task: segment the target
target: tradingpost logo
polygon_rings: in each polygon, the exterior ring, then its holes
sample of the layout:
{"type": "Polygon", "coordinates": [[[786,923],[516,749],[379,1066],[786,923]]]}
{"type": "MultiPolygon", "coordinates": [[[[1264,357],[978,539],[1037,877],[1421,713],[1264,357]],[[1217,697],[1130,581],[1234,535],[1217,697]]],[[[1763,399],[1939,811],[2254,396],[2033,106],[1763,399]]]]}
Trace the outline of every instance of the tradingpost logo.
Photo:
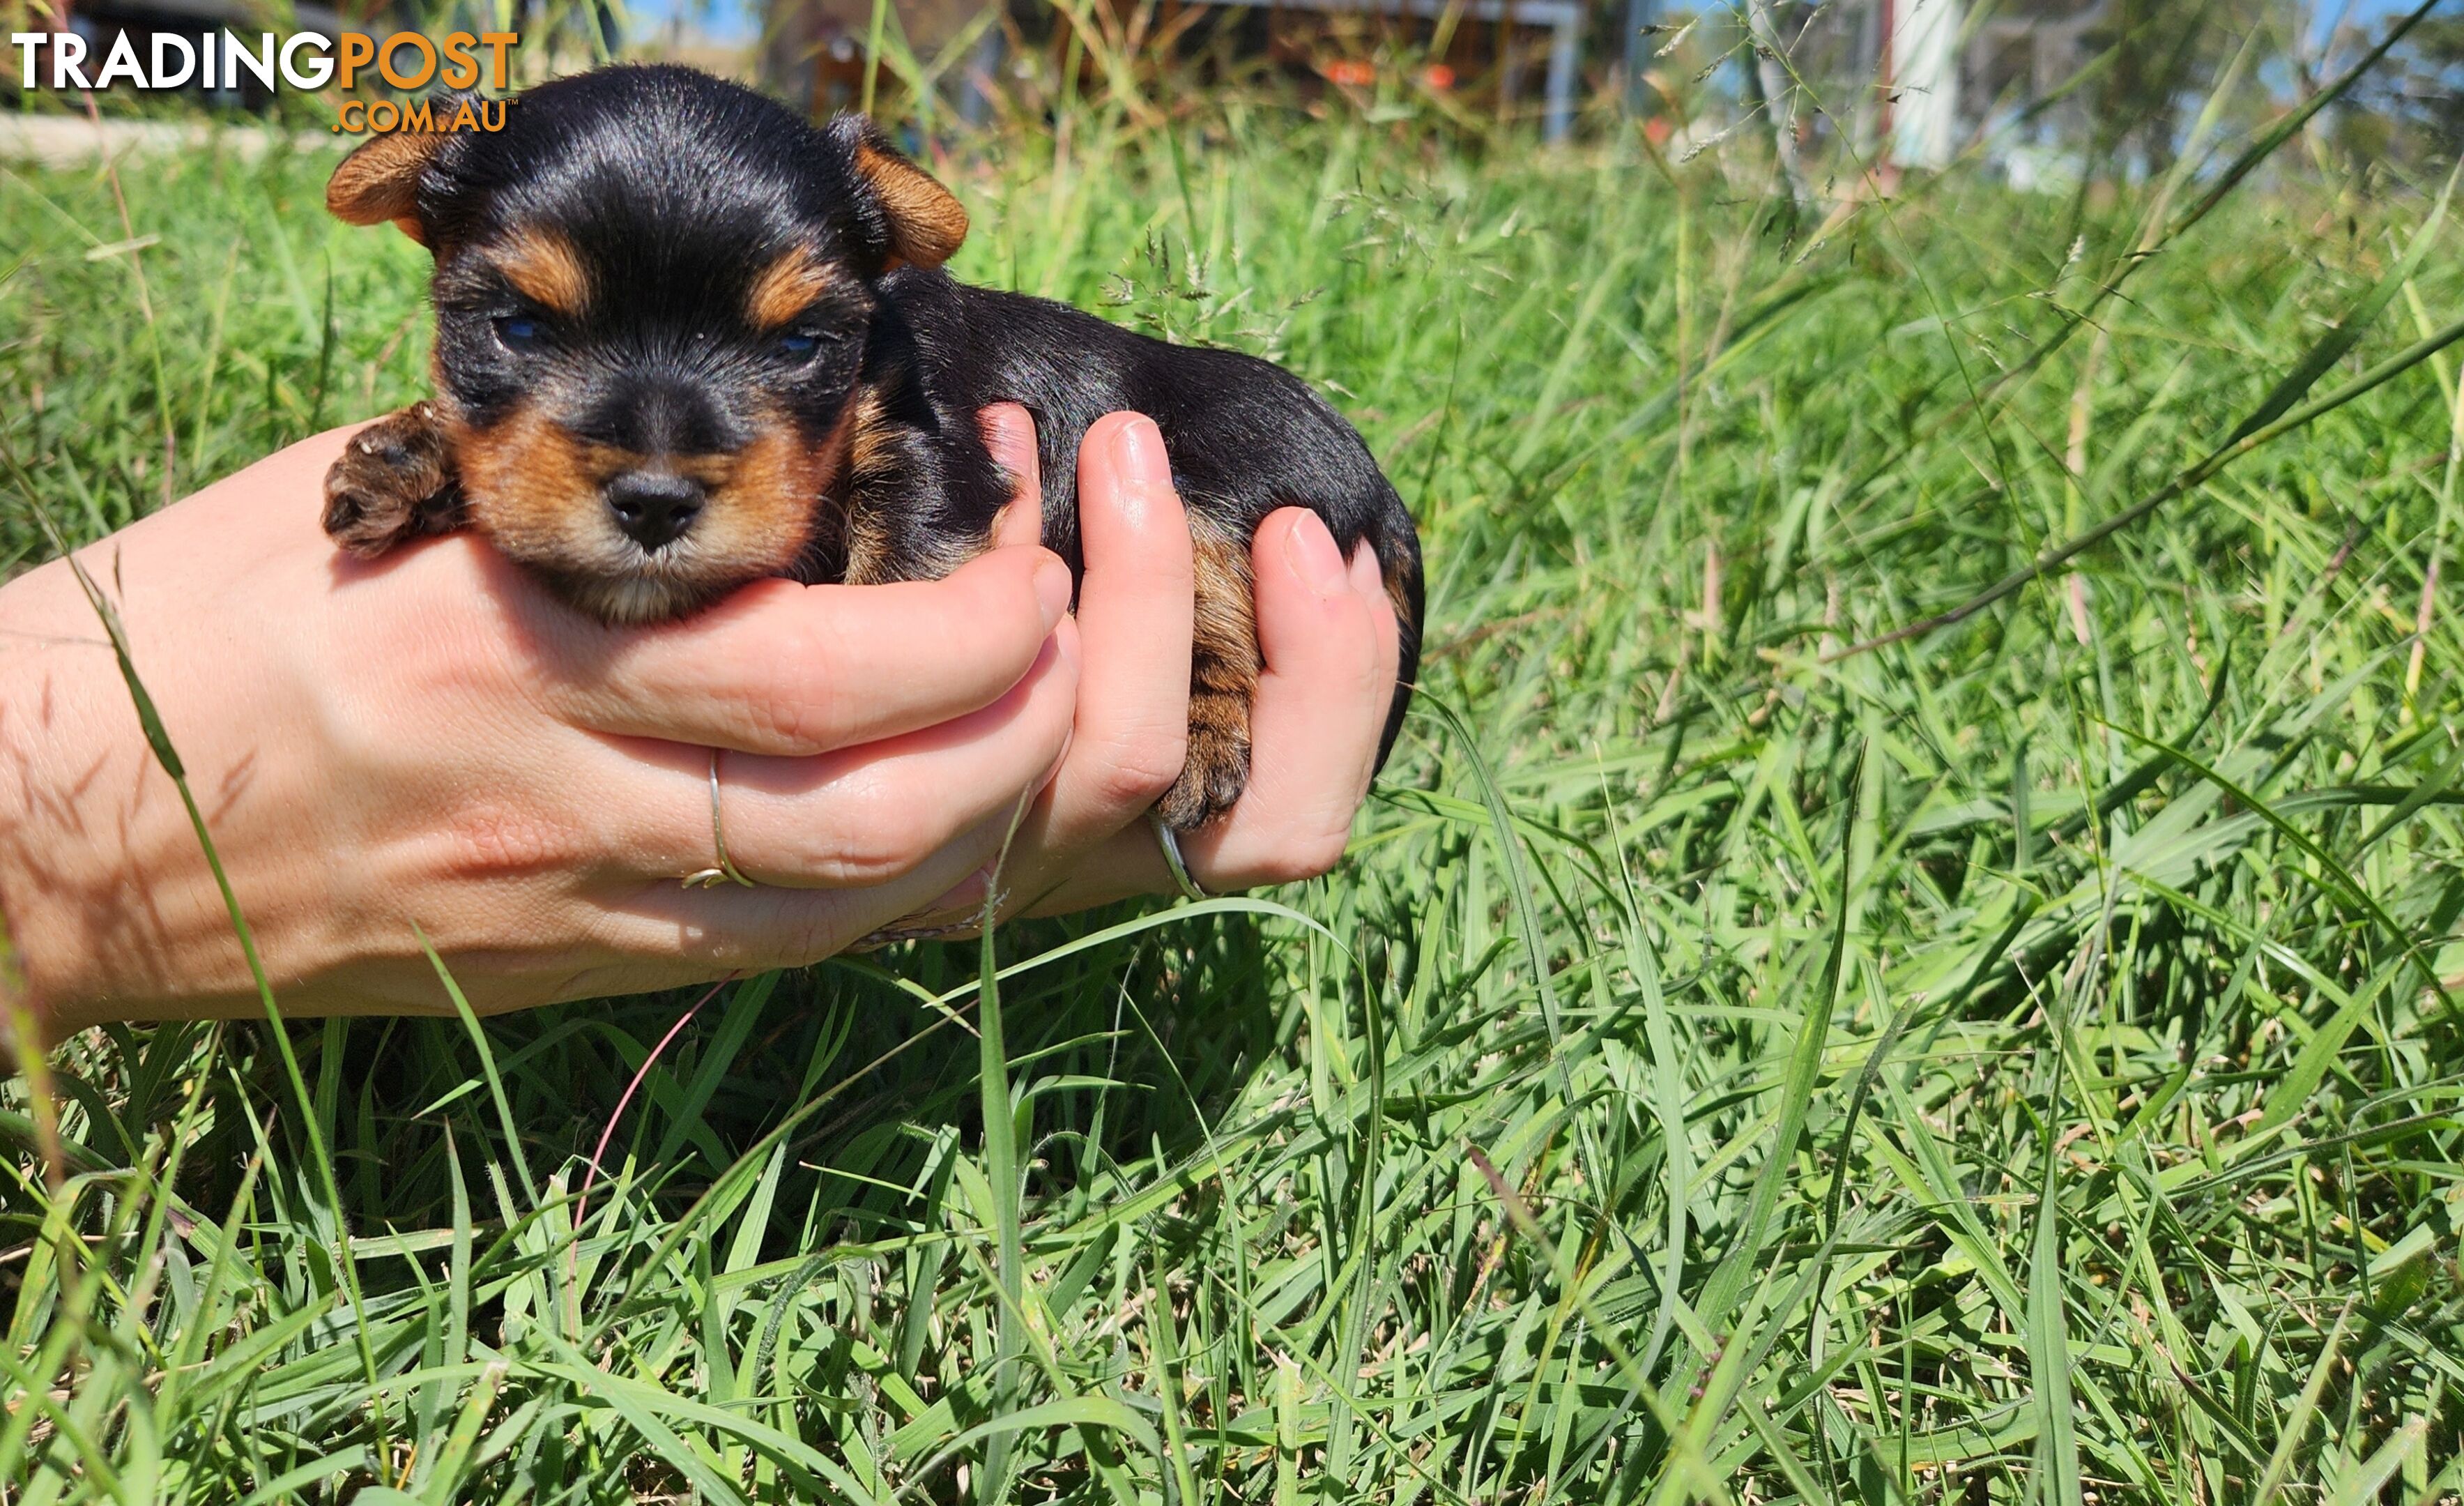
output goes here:
{"type": "MultiPolygon", "coordinates": [[[[171,90],[188,85],[235,91],[244,75],[270,92],[284,86],[312,93],[332,86],[349,92],[370,72],[389,87],[408,93],[438,83],[456,94],[475,88],[485,77],[489,88],[503,92],[510,82],[510,51],[519,43],[519,33],[452,32],[437,42],[419,33],[401,32],[378,39],[363,33],[258,33],[252,43],[227,29],[194,37],[171,32],[154,33],[145,59],[129,33],[119,33],[97,67],[87,38],[69,31],[11,33],[10,42],[21,54],[20,82],[25,90],[105,90],[123,83],[140,90],[171,90]]],[[[336,132],[502,130],[506,101],[464,97],[436,102],[348,100],[340,110],[336,132]]]]}

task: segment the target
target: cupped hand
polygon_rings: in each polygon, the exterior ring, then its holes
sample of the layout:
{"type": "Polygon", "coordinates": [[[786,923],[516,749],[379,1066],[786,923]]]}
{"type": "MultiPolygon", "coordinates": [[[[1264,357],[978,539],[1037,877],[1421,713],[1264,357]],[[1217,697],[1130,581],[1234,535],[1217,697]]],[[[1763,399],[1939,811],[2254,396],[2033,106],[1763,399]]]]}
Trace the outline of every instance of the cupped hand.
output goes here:
{"type": "MultiPolygon", "coordinates": [[[[1072,734],[1082,668],[1066,565],[1031,542],[995,549],[941,582],[860,588],[759,582],[694,618],[649,629],[608,630],[573,613],[472,536],[448,536],[363,565],[341,557],[318,526],[321,478],[349,431],[301,442],[80,552],[85,570],[113,601],[286,1012],[431,1011],[449,1007],[420,941],[422,931],[482,1010],[634,991],[820,959],[925,905],[993,857],[1027,793],[1045,786],[1072,734]],[[727,855],[757,887],[685,888],[678,879],[716,863],[710,780],[717,758],[727,855]]],[[[260,1006],[222,900],[173,784],[149,752],[98,618],[63,561],[0,587],[0,900],[29,987],[55,1031],[98,1019],[251,1014],[260,1006]]]]}
{"type": "MultiPolygon", "coordinates": [[[[989,882],[999,882],[1004,914],[1058,914],[1136,895],[1177,892],[1146,813],[1179,774],[1186,739],[1194,596],[1192,539],[1158,431],[1147,417],[1115,412],[1090,427],[1079,450],[1077,498],[1085,565],[1076,615],[1082,656],[1072,739],[1061,764],[1028,811],[997,877],[983,870],[899,928],[909,933],[956,935],[972,928],[989,882]]],[[[1297,506],[1269,515],[1252,541],[1251,565],[1264,667],[1253,702],[1251,780],[1230,811],[1178,840],[1193,878],[1211,894],[1321,875],[1339,860],[1371,779],[1397,673],[1399,630],[1373,552],[1363,543],[1347,563],[1321,519],[1297,506]]],[[[985,410],[985,435],[1020,488],[1003,524],[1003,541],[1015,547],[1035,540],[1041,499],[1033,422],[1023,409],[1006,404],[985,410]]]]}

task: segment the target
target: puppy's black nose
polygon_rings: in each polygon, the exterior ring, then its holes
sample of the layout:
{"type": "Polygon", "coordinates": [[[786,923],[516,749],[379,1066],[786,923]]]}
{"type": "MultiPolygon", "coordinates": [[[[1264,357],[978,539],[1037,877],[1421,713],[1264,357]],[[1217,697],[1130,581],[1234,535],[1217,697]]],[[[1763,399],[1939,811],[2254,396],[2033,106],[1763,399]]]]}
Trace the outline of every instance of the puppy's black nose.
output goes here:
{"type": "Polygon", "coordinates": [[[620,528],[646,551],[657,551],[686,532],[702,509],[706,496],[700,483],[685,476],[658,472],[631,472],[609,482],[604,495],[620,528]]]}

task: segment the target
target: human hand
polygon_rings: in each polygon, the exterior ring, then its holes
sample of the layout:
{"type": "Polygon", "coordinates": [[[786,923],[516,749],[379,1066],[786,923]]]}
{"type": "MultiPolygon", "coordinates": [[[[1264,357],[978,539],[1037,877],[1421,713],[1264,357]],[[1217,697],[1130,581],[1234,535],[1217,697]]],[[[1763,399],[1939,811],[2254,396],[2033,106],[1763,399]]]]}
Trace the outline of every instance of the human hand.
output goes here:
{"type": "MultiPolygon", "coordinates": [[[[760,581],[691,619],[646,629],[609,630],[571,612],[476,538],[450,535],[365,565],[341,556],[318,526],[321,480],[349,431],[301,442],[80,552],[87,571],[112,597],[286,1013],[430,1011],[450,1008],[412,925],[418,924],[481,1010],[649,989],[822,958],[932,900],[997,853],[1021,800],[1052,773],[1071,732],[1081,654],[1065,565],[1033,543],[995,549],[942,582],[851,588],[760,581]],[[727,852],[757,886],[685,890],[677,877],[714,864],[710,749],[719,748],[727,852]]],[[[172,784],[149,753],[97,617],[62,561],[0,587],[0,903],[36,1002],[53,1032],[99,1020],[247,1014],[260,1008],[222,901],[172,784]]]]}
{"type": "MultiPolygon", "coordinates": [[[[1177,892],[1145,813],[1178,776],[1186,740],[1194,592],[1192,542],[1158,431],[1147,417],[1114,412],[1090,427],[1080,447],[1077,495],[1085,565],[1076,616],[1083,654],[1073,734],[1065,759],[1023,820],[999,876],[1005,914],[1057,915],[1137,894],[1177,892]]],[[[1264,666],[1253,705],[1251,776],[1243,795],[1224,816],[1178,839],[1193,878],[1211,894],[1320,875],[1339,861],[1371,778],[1398,668],[1398,628],[1373,552],[1363,543],[1347,565],[1321,519],[1297,506],[1270,514],[1253,540],[1251,562],[1264,666]]],[[[1002,542],[1016,547],[1037,538],[1041,490],[1032,420],[1023,408],[1001,404],[984,412],[985,435],[1020,488],[1002,525],[1002,542]]],[[[895,929],[906,934],[962,935],[979,913],[989,874],[982,872],[895,929]]]]}

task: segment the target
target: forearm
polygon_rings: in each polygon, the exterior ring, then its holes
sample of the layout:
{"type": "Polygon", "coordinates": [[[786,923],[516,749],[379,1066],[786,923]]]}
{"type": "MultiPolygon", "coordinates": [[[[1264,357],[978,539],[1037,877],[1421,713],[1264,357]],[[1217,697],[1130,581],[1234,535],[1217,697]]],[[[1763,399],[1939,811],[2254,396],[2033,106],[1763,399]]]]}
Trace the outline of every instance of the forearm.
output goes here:
{"type": "Polygon", "coordinates": [[[152,756],[100,623],[66,566],[55,562],[0,587],[0,906],[31,1000],[54,1032],[176,998],[179,1012],[222,1012],[244,1003],[242,959],[175,787],[152,756]]]}

